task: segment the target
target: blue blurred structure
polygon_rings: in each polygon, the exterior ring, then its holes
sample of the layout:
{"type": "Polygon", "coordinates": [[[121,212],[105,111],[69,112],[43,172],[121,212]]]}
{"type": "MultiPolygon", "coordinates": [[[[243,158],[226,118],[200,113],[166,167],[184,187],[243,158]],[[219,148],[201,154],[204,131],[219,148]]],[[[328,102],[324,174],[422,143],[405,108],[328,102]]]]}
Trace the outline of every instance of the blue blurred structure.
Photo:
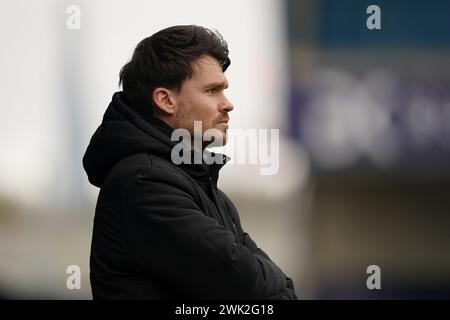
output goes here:
{"type": "Polygon", "coordinates": [[[300,1],[286,0],[290,44],[291,96],[288,121],[289,134],[310,154],[313,171],[312,240],[310,273],[315,283],[312,296],[322,298],[388,298],[450,298],[450,235],[450,64],[447,57],[450,52],[450,1],[364,1],[341,0],[300,1]],[[365,268],[372,264],[380,265],[382,272],[382,290],[367,290],[365,268]],[[367,15],[366,10],[369,5],[377,5],[381,11],[381,30],[369,30],[366,26],[367,15]]]}

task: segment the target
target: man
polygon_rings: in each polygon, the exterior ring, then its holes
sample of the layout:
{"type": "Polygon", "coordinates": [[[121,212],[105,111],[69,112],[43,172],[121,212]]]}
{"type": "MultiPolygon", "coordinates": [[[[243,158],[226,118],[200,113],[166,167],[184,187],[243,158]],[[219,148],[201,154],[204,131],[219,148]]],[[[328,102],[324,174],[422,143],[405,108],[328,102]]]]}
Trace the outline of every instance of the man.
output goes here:
{"type": "Polygon", "coordinates": [[[194,121],[201,121],[202,133],[215,129],[214,140],[226,142],[228,114],[234,107],[223,93],[229,84],[223,73],[230,64],[227,46],[219,34],[198,26],[174,26],[160,31],[138,43],[130,62],[121,69],[120,76],[124,91],[115,93],[99,127],[92,138],[83,159],[83,164],[90,182],[100,189],[95,215],[90,260],[92,294],[95,299],[296,299],[293,283],[242,229],[237,210],[228,197],[216,187],[219,171],[228,158],[224,156],[210,164],[205,159],[219,156],[204,150],[204,143],[198,148],[182,149],[180,154],[192,160],[199,151],[205,155],[200,161],[174,161],[178,153],[172,151],[179,143],[171,139],[175,129],[187,131],[193,137],[195,132],[194,121]]]}

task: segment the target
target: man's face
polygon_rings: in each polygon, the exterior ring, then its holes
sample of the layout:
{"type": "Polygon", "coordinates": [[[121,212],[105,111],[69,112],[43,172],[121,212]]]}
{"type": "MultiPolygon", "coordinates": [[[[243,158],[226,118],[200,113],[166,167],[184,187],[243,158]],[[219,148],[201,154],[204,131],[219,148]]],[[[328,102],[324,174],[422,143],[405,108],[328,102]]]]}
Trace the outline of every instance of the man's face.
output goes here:
{"type": "Polygon", "coordinates": [[[217,60],[210,56],[204,56],[196,61],[193,66],[193,73],[192,77],[185,80],[182,84],[179,92],[175,93],[175,99],[177,106],[173,119],[172,118],[175,128],[185,128],[190,132],[192,137],[194,137],[194,121],[202,121],[202,134],[209,129],[217,129],[223,140],[224,145],[226,142],[229,116],[228,114],[234,107],[226,97],[223,92],[228,86],[227,80],[217,60]]]}

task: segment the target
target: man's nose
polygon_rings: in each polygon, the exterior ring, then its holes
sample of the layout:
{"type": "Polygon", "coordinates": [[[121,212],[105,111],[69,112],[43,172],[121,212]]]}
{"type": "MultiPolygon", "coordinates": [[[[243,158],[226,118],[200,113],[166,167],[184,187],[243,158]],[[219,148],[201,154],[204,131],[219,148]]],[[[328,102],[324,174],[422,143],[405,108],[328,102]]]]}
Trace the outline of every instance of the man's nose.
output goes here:
{"type": "Polygon", "coordinates": [[[224,98],[220,106],[220,111],[223,112],[229,112],[233,110],[234,108],[234,106],[226,96],[224,94],[223,98],[224,98]]]}

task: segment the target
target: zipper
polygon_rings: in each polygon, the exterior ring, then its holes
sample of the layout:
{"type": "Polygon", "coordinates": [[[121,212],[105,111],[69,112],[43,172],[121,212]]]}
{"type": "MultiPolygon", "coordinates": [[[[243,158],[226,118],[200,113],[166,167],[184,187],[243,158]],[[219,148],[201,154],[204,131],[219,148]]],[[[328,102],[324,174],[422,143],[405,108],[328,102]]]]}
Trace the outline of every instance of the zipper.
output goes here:
{"type": "MultiPolygon", "coordinates": [[[[212,177],[210,175],[209,179],[209,183],[216,207],[218,210],[221,217],[221,219],[227,219],[227,220],[233,227],[233,233],[235,237],[236,241],[241,242],[239,232],[236,226],[227,209],[228,208],[222,208],[225,210],[220,210],[221,206],[219,205],[219,201],[218,196],[216,192],[217,188],[215,186],[212,181],[212,177]],[[222,217],[223,215],[227,217],[222,217]]],[[[226,225],[225,221],[222,221],[224,225],[225,227],[226,225]]]]}

